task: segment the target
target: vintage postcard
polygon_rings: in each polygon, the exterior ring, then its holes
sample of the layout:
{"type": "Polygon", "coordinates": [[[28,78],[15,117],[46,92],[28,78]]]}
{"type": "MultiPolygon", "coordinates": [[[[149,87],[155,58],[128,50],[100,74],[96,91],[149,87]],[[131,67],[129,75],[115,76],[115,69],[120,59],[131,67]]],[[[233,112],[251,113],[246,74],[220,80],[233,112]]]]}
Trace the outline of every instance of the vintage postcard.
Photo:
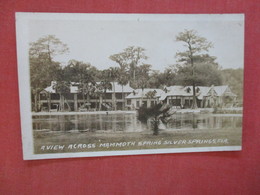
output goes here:
{"type": "Polygon", "coordinates": [[[25,160],[36,159],[124,155],[217,151],[236,151],[242,148],[243,79],[244,65],[244,14],[78,14],[56,13],[16,13],[17,52],[18,58],[19,88],[23,154],[25,160]]]}

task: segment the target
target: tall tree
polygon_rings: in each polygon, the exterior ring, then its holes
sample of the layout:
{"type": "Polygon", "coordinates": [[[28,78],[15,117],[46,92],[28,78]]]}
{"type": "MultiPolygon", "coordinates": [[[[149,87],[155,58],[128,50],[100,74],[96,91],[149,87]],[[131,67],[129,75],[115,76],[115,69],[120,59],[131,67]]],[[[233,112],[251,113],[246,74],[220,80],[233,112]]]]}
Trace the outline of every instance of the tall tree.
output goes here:
{"type": "MultiPolygon", "coordinates": [[[[55,83],[53,87],[57,94],[58,93],[60,97],[59,107],[59,111],[64,111],[65,109],[65,95],[66,93],[70,93],[70,85],[71,85],[69,80],[66,76],[64,69],[61,66],[56,72],[56,79],[55,83]]],[[[70,106],[67,101],[67,105],[69,109],[69,111],[71,110],[70,106]]]]}
{"type": "Polygon", "coordinates": [[[115,89],[115,83],[118,79],[119,73],[119,68],[117,67],[110,67],[108,70],[108,72],[109,78],[113,85],[113,89],[112,102],[113,102],[112,105],[114,106],[112,106],[114,110],[116,110],[116,106],[117,106],[116,102],[115,89]]]}
{"type": "Polygon", "coordinates": [[[42,58],[46,59],[46,58],[51,62],[55,56],[63,54],[68,52],[69,50],[66,44],[65,44],[60,40],[53,35],[47,35],[37,40],[36,42],[30,43],[30,48],[29,53],[31,57],[42,58]]]}
{"type": "Polygon", "coordinates": [[[120,65],[120,67],[125,67],[132,80],[132,81],[131,85],[135,87],[136,83],[136,70],[138,66],[142,63],[142,61],[147,59],[147,57],[145,54],[145,49],[141,47],[130,46],[125,49],[124,50],[123,52],[116,54],[110,56],[110,59],[114,61],[120,65]]]}
{"type": "Polygon", "coordinates": [[[122,106],[123,111],[125,108],[125,97],[124,90],[124,86],[129,83],[129,77],[125,69],[124,68],[120,68],[119,70],[118,79],[118,84],[120,84],[122,88],[122,101],[123,99],[122,106]]]}
{"type": "Polygon", "coordinates": [[[106,103],[106,96],[107,90],[111,90],[112,88],[112,86],[110,80],[109,73],[108,69],[104,69],[106,70],[103,70],[101,74],[101,78],[100,85],[99,84],[100,90],[104,93],[101,95],[100,108],[101,110],[101,106],[103,103],[102,98],[104,98],[104,103],[106,103]]]}
{"type": "Polygon", "coordinates": [[[209,54],[205,54],[203,55],[199,55],[194,57],[194,75],[193,77],[189,76],[192,75],[192,69],[191,69],[189,64],[185,66],[186,65],[181,65],[177,67],[176,75],[174,79],[174,83],[178,85],[182,85],[186,86],[188,85],[192,85],[193,81],[195,81],[196,85],[206,86],[217,85],[221,85],[222,83],[222,78],[221,71],[219,66],[215,61],[216,58],[208,55],[209,54]]]}
{"type": "Polygon", "coordinates": [[[136,83],[137,81],[137,87],[142,89],[143,90],[146,86],[147,88],[149,78],[149,74],[151,70],[151,65],[149,64],[143,64],[138,67],[136,73],[137,71],[136,75],[137,73],[137,78],[136,83]]]}
{"type": "Polygon", "coordinates": [[[190,75],[192,82],[193,95],[192,108],[195,109],[197,108],[197,102],[196,93],[195,86],[196,88],[195,73],[195,65],[194,60],[196,56],[201,54],[206,51],[208,51],[208,49],[212,47],[212,43],[207,41],[206,38],[199,36],[196,31],[192,30],[185,30],[184,32],[180,32],[176,37],[176,41],[179,41],[184,43],[184,48],[185,46],[186,50],[182,52],[177,52],[176,55],[178,59],[178,62],[185,64],[189,64],[191,69],[191,75],[190,75]]]}
{"type": "Polygon", "coordinates": [[[233,92],[237,95],[237,99],[241,104],[243,100],[243,74],[244,72],[242,68],[237,68],[239,69],[225,69],[221,70],[222,75],[223,79],[223,84],[225,85],[229,85],[232,91],[233,92]]]}
{"type": "Polygon", "coordinates": [[[94,92],[95,88],[96,82],[95,83],[96,68],[92,67],[91,64],[78,61],[74,60],[70,60],[69,65],[64,68],[66,76],[71,82],[75,82],[78,83],[78,88],[82,95],[83,99],[83,105],[81,106],[85,107],[86,101],[86,100],[85,96],[87,96],[87,106],[89,109],[90,101],[90,95],[94,92]]]}
{"type": "Polygon", "coordinates": [[[147,64],[144,64],[140,65],[137,69],[137,78],[136,83],[138,88],[141,88],[142,92],[141,99],[141,105],[143,104],[144,88],[146,88],[148,84],[149,77],[149,73],[151,68],[151,65],[147,64]]]}
{"type": "Polygon", "coordinates": [[[39,93],[45,88],[50,85],[51,81],[56,80],[56,73],[60,68],[60,63],[53,60],[54,56],[63,54],[68,52],[68,47],[63,43],[59,39],[52,35],[48,35],[39,39],[35,42],[30,43],[29,53],[30,73],[30,80],[32,95],[32,107],[34,111],[39,111],[39,103],[38,99],[39,97],[39,93]]]}

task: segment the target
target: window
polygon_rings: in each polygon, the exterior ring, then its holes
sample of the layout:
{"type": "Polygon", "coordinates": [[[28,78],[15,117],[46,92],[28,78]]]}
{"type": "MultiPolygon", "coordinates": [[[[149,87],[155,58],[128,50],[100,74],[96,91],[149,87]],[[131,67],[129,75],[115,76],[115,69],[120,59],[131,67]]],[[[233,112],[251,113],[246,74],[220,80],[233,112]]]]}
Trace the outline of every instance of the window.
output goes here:
{"type": "Polygon", "coordinates": [[[116,93],[115,96],[116,94],[116,99],[124,99],[122,97],[122,93],[116,93]]]}
{"type": "Polygon", "coordinates": [[[129,98],[127,101],[127,105],[130,105],[131,104],[131,100],[129,98]]]}
{"type": "Polygon", "coordinates": [[[140,102],[138,100],[136,103],[137,108],[138,107],[140,107],[140,102]]]}

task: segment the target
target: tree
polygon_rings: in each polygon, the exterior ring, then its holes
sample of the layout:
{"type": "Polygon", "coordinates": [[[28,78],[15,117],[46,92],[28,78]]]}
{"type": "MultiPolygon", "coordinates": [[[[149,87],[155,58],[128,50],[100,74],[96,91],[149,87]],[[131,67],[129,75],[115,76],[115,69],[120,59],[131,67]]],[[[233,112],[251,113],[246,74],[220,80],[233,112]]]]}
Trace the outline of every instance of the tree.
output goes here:
{"type": "Polygon", "coordinates": [[[242,104],[243,96],[243,74],[244,72],[242,68],[237,68],[239,69],[225,69],[221,70],[222,75],[223,79],[223,84],[225,85],[229,85],[230,89],[231,87],[232,92],[234,92],[237,96],[238,102],[239,100],[242,104]]]}
{"type": "Polygon", "coordinates": [[[167,120],[171,115],[169,111],[170,109],[170,107],[164,106],[161,104],[155,104],[155,105],[149,108],[144,107],[142,106],[138,111],[138,120],[139,120],[144,123],[147,123],[148,120],[150,120],[153,127],[153,135],[158,135],[159,133],[159,126],[160,122],[164,123],[165,125],[167,122],[167,120]]]}
{"type": "Polygon", "coordinates": [[[106,102],[106,94],[107,90],[111,90],[112,88],[112,86],[110,80],[109,73],[108,69],[106,69],[102,71],[101,75],[101,79],[99,87],[100,89],[103,93],[101,96],[100,107],[101,110],[102,100],[102,95],[104,98],[104,102],[106,102]]]}
{"type": "Polygon", "coordinates": [[[187,86],[188,85],[192,85],[193,81],[198,85],[205,86],[217,85],[221,85],[222,83],[222,78],[221,71],[218,64],[215,61],[216,58],[205,54],[205,55],[194,56],[194,75],[193,77],[189,76],[192,75],[192,70],[189,65],[179,65],[177,69],[176,74],[174,81],[174,84],[187,86]]]}
{"type": "MultiPolygon", "coordinates": [[[[98,110],[100,111],[102,107],[102,98],[104,91],[104,87],[102,82],[98,83],[96,83],[95,90],[93,94],[93,95],[95,98],[99,98],[99,106],[98,110]]],[[[96,102],[96,110],[97,108],[97,100],[96,102]]]]}
{"type": "Polygon", "coordinates": [[[51,62],[52,61],[54,56],[63,54],[68,52],[69,50],[66,44],[63,43],[57,38],[53,35],[47,35],[37,40],[36,42],[30,43],[30,47],[29,52],[30,56],[33,57],[47,59],[51,62]]]}
{"type": "Polygon", "coordinates": [[[39,111],[39,93],[45,88],[50,85],[51,81],[56,80],[56,73],[60,68],[60,63],[53,60],[54,56],[68,52],[68,47],[55,37],[50,35],[44,37],[37,40],[36,42],[30,43],[29,53],[30,73],[30,80],[32,96],[32,109],[35,111],[39,111]]]}
{"type": "Polygon", "coordinates": [[[136,81],[137,87],[142,89],[143,90],[146,86],[147,88],[149,78],[149,74],[151,70],[151,65],[149,64],[143,64],[139,66],[136,71],[136,79],[137,77],[136,81]]]}
{"type": "Polygon", "coordinates": [[[115,111],[116,109],[116,105],[117,107],[116,103],[115,90],[115,81],[117,81],[119,74],[119,68],[117,67],[110,67],[108,70],[108,75],[109,79],[112,83],[113,85],[113,89],[112,102],[112,106],[115,111]]]}
{"type": "MultiPolygon", "coordinates": [[[[64,111],[65,107],[64,108],[65,99],[65,95],[66,93],[70,93],[70,82],[68,78],[66,77],[64,69],[63,69],[60,67],[56,72],[56,79],[55,83],[53,87],[57,94],[58,92],[60,97],[59,107],[59,111],[64,111]]],[[[68,103],[67,104],[67,105],[70,111],[71,109],[68,103]]]]}
{"type": "Polygon", "coordinates": [[[120,67],[124,67],[127,71],[130,76],[131,80],[132,78],[132,83],[131,83],[135,88],[136,82],[135,84],[136,78],[136,69],[142,61],[147,59],[147,57],[144,52],[145,50],[145,49],[141,47],[130,46],[125,49],[124,50],[123,52],[116,54],[110,56],[110,59],[114,61],[120,65],[120,67]]]}
{"type": "Polygon", "coordinates": [[[124,68],[120,68],[118,76],[118,84],[120,84],[122,88],[122,100],[123,98],[122,108],[124,111],[125,107],[125,100],[124,91],[124,87],[129,81],[129,77],[124,68]]]}
{"type": "Polygon", "coordinates": [[[141,102],[141,106],[143,102],[143,98],[144,88],[147,87],[149,78],[149,74],[151,67],[151,65],[147,64],[144,64],[140,65],[137,69],[136,73],[137,77],[136,84],[139,89],[140,87],[142,91],[141,102]]]}
{"type": "Polygon", "coordinates": [[[184,32],[180,32],[176,37],[176,41],[179,41],[184,43],[184,48],[185,46],[186,50],[182,52],[177,52],[176,54],[179,63],[183,63],[185,65],[190,65],[191,70],[191,74],[188,76],[191,78],[192,82],[193,95],[192,108],[195,109],[197,108],[197,103],[195,87],[196,87],[195,74],[195,63],[194,61],[196,57],[197,56],[208,50],[208,49],[212,47],[212,43],[208,42],[205,38],[198,35],[196,31],[192,30],[185,30],[184,32]]]}
{"type": "Polygon", "coordinates": [[[91,64],[78,61],[74,60],[70,60],[69,63],[69,65],[64,68],[65,73],[66,77],[67,78],[72,82],[74,82],[78,84],[78,87],[79,91],[82,95],[83,99],[83,103],[82,107],[85,107],[86,103],[85,95],[86,97],[87,95],[87,105],[89,109],[90,105],[89,107],[90,101],[90,96],[93,92],[94,93],[96,83],[95,80],[95,76],[97,71],[96,68],[92,67],[91,64]]]}

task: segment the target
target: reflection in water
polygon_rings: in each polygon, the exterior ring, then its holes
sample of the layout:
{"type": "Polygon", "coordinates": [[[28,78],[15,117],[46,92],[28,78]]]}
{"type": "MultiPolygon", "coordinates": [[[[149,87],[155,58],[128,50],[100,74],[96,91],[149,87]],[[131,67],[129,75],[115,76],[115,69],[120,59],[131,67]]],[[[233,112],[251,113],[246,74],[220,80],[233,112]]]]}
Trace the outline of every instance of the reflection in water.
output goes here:
{"type": "MultiPolygon", "coordinates": [[[[125,113],[126,114],[121,113],[119,114],[97,114],[75,115],[60,115],[38,116],[33,116],[33,129],[36,130],[67,131],[88,131],[92,132],[101,131],[111,131],[138,132],[145,131],[151,129],[151,124],[143,124],[139,121],[137,119],[135,114],[125,113]]],[[[166,130],[179,130],[202,129],[219,129],[238,128],[242,127],[242,116],[229,116],[198,114],[174,114],[171,118],[166,126],[166,130]]]]}
{"type": "Polygon", "coordinates": [[[215,115],[195,114],[175,114],[177,115],[173,115],[171,120],[169,121],[167,125],[167,129],[177,130],[186,129],[224,129],[233,128],[233,129],[242,127],[242,117],[240,116],[235,116],[215,115]]]}

